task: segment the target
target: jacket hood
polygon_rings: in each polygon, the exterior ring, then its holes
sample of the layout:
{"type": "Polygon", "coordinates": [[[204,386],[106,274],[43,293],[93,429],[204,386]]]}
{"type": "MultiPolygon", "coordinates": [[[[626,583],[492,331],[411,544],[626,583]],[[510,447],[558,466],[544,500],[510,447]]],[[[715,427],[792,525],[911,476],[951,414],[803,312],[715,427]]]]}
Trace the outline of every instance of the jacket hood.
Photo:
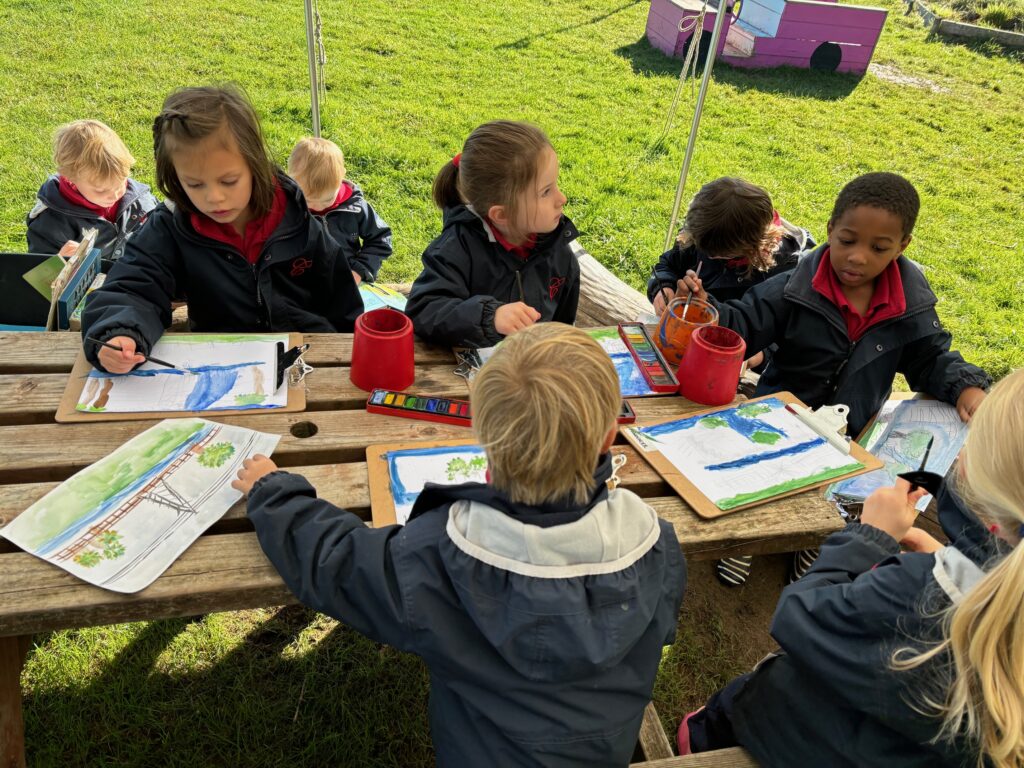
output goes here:
{"type": "MultiPolygon", "coordinates": [[[[808,253],[801,258],[791,273],[785,289],[785,297],[808,306],[835,309],[832,303],[813,288],[812,280],[818,269],[825,252],[829,247],[827,241],[808,253]]],[[[910,315],[936,305],[937,297],[929,286],[920,266],[915,262],[904,256],[900,256],[896,261],[902,281],[907,306],[904,316],[910,315]]]]}
{"type": "MultiPolygon", "coordinates": [[[[59,174],[51,174],[41,186],[37,193],[37,208],[41,204],[56,211],[67,214],[80,216],[84,215],[99,218],[94,212],[67,200],[59,191],[59,174]]],[[[125,193],[122,197],[118,209],[119,214],[127,209],[142,197],[150,194],[150,187],[129,177],[125,193]]]]}
{"type": "MultiPolygon", "coordinates": [[[[497,242],[493,235],[490,224],[469,205],[460,205],[452,208],[444,208],[443,213],[443,229],[447,230],[460,225],[469,226],[482,232],[490,242],[497,242]]],[[[563,213],[558,225],[555,229],[550,232],[538,236],[534,251],[542,251],[548,245],[564,238],[571,240],[578,238],[579,233],[570,219],[563,213]]]]}

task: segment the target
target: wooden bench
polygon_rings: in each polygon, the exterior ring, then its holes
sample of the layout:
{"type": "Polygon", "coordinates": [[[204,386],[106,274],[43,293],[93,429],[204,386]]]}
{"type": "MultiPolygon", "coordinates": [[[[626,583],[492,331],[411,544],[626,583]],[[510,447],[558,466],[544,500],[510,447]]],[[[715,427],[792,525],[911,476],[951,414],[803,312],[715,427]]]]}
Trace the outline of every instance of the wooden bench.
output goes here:
{"type": "MultiPolygon", "coordinates": [[[[0,738],[0,767],[25,765],[19,677],[32,634],[63,629],[289,604],[296,602],[262,552],[240,502],[211,527],[149,588],[130,596],[95,588],[0,539],[0,738]]],[[[155,422],[141,421],[65,425],[52,420],[81,341],[77,334],[0,334],[0,386],[7,397],[0,399],[0,526],[4,525],[70,475],[92,463],[155,422]]],[[[307,361],[317,369],[308,380],[308,408],[304,413],[235,415],[215,419],[282,435],[275,457],[280,465],[306,475],[322,496],[368,520],[370,508],[365,452],[368,444],[467,437],[465,428],[365,413],[366,395],[348,380],[352,338],[343,334],[311,334],[307,361]]],[[[713,521],[699,519],[630,446],[616,445],[612,451],[628,456],[620,475],[623,486],[639,494],[673,525],[683,550],[691,559],[713,559],[727,554],[790,551],[816,545],[843,522],[815,490],[713,521]]],[[[468,395],[464,380],[454,375],[451,351],[417,343],[415,389],[458,398],[468,395]]],[[[632,399],[639,421],[687,415],[699,407],[679,397],[632,399]]]]}

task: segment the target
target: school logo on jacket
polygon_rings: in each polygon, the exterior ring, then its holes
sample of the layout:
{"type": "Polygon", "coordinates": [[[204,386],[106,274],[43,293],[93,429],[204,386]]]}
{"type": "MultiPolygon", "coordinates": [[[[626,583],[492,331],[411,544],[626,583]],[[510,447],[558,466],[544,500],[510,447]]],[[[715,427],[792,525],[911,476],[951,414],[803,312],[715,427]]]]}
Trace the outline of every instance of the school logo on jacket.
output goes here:
{"type": "Polygon", "coordinates": [[[313,266],[313,260],[302,257],[299,257],[292,262],[290,274],[293,277],[297,277],[303,274],[305,271],[313,266]]]}
{"type": "Polygon", "coordinates": [[[549,298],[554,299],[558,294],[566,281],[566,278],[562,277],[552,277],[549,283],[549,298]]]}

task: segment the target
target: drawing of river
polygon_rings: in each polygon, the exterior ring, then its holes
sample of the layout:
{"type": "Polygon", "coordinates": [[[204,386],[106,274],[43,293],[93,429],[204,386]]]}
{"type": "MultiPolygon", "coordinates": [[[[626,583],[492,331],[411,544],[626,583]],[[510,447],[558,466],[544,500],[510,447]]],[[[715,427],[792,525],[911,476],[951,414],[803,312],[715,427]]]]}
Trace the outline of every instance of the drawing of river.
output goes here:
{"type": "MultiPolygon", "coordinates": [[[[196,381],[184,403],[184,410],[197,411],[209,409],[219,400],[230,392],[235,386],[241,369],[261,366],[259,360],[223,365],[209,365],[193,367],[186,369],[137,369],[122,375],[116,375],[94,370],[89,377],[107,379],[120,379],[126,376],[142,378],[153,378],[164,376],[193,377],[196,381]]],[[[262,407],[259,404],[245,406],[246,409],[262,407]]]]}
{"type": "Polygon", "coordinates": [[[53,537],[38,546],[37,554],[45,556],[72,542],[86,531],[90,525],[106,517],[139,492],[155,477],[161,473],[180,456],[209,434],[218,425],[208,422],[203,422],[202,427],[176,446],[162,459],[128,486],[91,509],[53,537]]]}

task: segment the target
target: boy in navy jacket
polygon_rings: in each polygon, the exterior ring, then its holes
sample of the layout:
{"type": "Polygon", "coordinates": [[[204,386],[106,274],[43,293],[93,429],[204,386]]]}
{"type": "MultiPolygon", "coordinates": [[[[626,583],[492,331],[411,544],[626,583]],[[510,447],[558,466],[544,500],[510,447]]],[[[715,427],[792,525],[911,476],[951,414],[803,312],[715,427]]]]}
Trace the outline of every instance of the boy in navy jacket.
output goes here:
{"type": "Polygon", "coordinates": [[[142,227],[157,203],[148,186],[129,177],[134,159],[119,136],[104,123],[94,120],[79,120],[59,128],[54,139],[54,162],[58,172],[47,179],[39,189],[35,205],[27,216],[27,242],[30,253],[58,254],[69,241],[76,247],[85,229],[94,228],[99,231],[94,245],[101,250],[102,271],[107,272],[114,262],[123,255],[128,238],[142,227]]]}
{"type": "Polygon", "coordinates": [[[346,248],[352,272],[357,284],[363,281],[374,282],[383,261],[392,254],[392,233],[390,228],[364,197],[360,188],[345,179],[346,171],[343,154],[338,146],[327,139],[315,137],[301,139],[293,149],[288,162],[288,172],[296,181],[302,190],[311,213],[323,221],[332,237],[346,248]]]}
{"type": "Polygon", "coordinates": [[[650,698],[663,646],[673,638],[687,570],[673,528],[631,491],[607,488],[620,394],[617,376],[606,354],[581,331],[559,324],[540,324],[510,336],[478,374],[472,392],[474,427],[487,452],[489,483],[442,487],[429,484],[417,499],[407,525],[371,529],[355,516],[320,499],[304,478],[281,471],[265,456],[246,461],[234,486],[249,494],[248,511],[264,550],[293,592],[305,603],[344,622],[373,639],[422,656],[431,673],[430,721],[439,766],[626,766],[633,751],[645,707],[650,698]]]}
{"type": "MultiPolygon", "coordinates": [[[[903,374],[914,391],[922,391],[956,406],[962,419],[967,422],[984,397],[991,380],[983,370],[968,363],[951,347],[951,336],[942,327],[935,309],[937,300],[920,268],[901,255],[909,244],[920,205],[916,190],[906,179],[891,173],[868,173],[848,183],[838,196],[828,226],[828,241],[803,257],[792,271],[772,278],[748,291],[741,301],[714,302],[719,310],[720,324],[738,332],[746,341],[749,354],[775,343],[779,345],[758,384],[757,396],[788,389],[810,407],[839,403],[849,405],[848,433],[858,435],[887,398],[897,372],[903,374]]],[[[691,272],[686,278],[686,284],[702,298],[708,296],[691,272]]]]}

